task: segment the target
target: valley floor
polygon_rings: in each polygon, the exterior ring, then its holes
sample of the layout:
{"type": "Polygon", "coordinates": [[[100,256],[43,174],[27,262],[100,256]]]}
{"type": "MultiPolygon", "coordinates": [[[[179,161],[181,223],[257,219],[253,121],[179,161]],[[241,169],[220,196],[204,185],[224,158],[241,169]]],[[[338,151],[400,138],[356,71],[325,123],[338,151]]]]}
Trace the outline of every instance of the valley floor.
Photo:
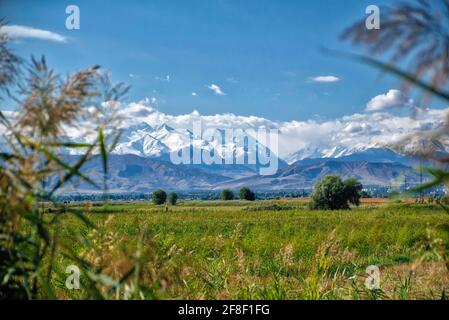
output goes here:
{"type": "MultiPolygon", "coordinates": [[[[91,244],[72,246],[73,250],[105,275],[116,279],[124,276],[138,259],[142,270],[139,282],[145,287],[138,297],[165,299],[440,299],[449,293],[448,248],[449,215],[436,205],[423,205],[407,203],[384,203],[372,201],[350,211],[323,212],[309,210],[304,202],[279,200],[248,202],[196,201],[181,203],[175,206],[157,206],[147,203],[124,203],[102,206],[89,203],[76,204],[98,228],[90,230],[73,216],[63,216],[60,231],[62,241],[69,241],[75,230],[86,235],[91,244]],[[380,290],[370,290],[365,287],[367,266],[377,266],[380,271],[380,290]]],[[[59,298],[83,298],[85,291],[82,280],[81,290],[70,291],[64,287],[65,269],[70,262],[63,257],[56,261],[58,271],[54,281],[59,298]]],[[[109,293],[108,298],[123,298],[123,292],[109,293]]]]}

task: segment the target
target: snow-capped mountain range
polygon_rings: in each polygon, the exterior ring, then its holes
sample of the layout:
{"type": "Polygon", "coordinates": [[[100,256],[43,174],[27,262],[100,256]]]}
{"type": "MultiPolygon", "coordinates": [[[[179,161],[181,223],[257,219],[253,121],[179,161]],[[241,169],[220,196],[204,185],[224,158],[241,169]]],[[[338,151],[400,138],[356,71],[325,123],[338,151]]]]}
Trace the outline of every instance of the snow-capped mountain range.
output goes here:
{"type": "MultiPolygon", "coordinates": [[[[118,154],[131,154],[143,157],[160,158],[167,158],[170,152],[177,151],[192,145],[193,148],[207,151],[215,150],[222,158],[224,152],[232,151],[239,155],[244,151],[241,147],[241,141],[236,141],[222,145],[222,141],[205,139],[194,133],[194,123],[201,123],[203,129],[214,128],[222,132],[227,129],[255,130],[262,129],[273,129],[278,130],[278,144],[276,150],[270,148],[279,158],[290,164],[300,160],[311,158],[340,158],[371,149],[382,148],[388,149],[406,135],[414,132],[439,128],[442,124],[449,109],[424,110],[412,117],[405,115],[400,116],[387,113],[373,113],[355,114],[332,120],[314,120],[278,122],[255,116],[240,116],[232,114],[201,115],[196,110],[189,114],[175,115],[164,113],[155,108],[153,99],[149,99],[136,103],[131,103],[120,110],[122,138],[113,153],[118,154]]],[[[428,141],[409,140],[400,153],[412,153],[423,146],[429,145],[428,141]]],[[[85,140],[86,136],[82,130],[68,130],[67,136],[74,140],[85,140]]],[[[449,143],[445,144],[437,147],[447,150],[449,143]]],[[[270,146],[267,141],[257,141],[262,145],[270,146]]]]}
{"type": "MultiPolygon", "coordinates": [[[[175,152],[192,145],[192,149],[212,151],[224,158],[224,153],[234,152],[239,157],[244,151],[240,140],[228,142],[224,145],[216,139],[205,139],[194,132],[194,123],[200,123],[204,129],[213,128],[222,132],[227,129],[242,130],[275,129],[278,133],[278,144],[276,149],[265,141],[257,141],[259,144],[269,146],[272,152],[285,162],[291,164],[299,160],[321,158],[340,158],[371,149],[393,149],[390,147],[411,133],[436,129],[442,126],[449,109],[431,109],[423,110],[413,116],[384,113],[371,113],[355,114],[331,120],[314,120],[278,122],[255,116],[241,116],[230,114],[202,115],[195,111],[188,114],[172,115],[159,111],[154,104],[154,99],[148,99],[135,103],[131,103],[120,108],[119,114],[121,121],[119,128],[122,132],[122,137],[113,153],[120,155],[129,154],[145,157],[168,159],[170,152],[175,152]]],[[[67,128],[67,140],[85,142],[95,139],[96,134],[90,135],[86,132],[91,126],[86,122],[72,128],[67,128]]],[[[402,150],[397,150],[400,154],[413,153],[419,149],[430,147],[448,151],[449,142],[435,146],[427,141],[408,139],[402,150]]],[[[14,120],[14,111],[2,111],[9,119],[14,120]]]]}
{"type": "Polygon", "coordinates": [[[115,154],[131,154],[143,157],[149,157],[158,158],[168,154],[172,151],[184,148],[189,145],[193,135],[188,130],[178,131],[164,124],[157,128],[153,128],[143,121],[141,124],[133,125],[122,130],[121,139],[114,151],[115,154]]]}
{"type": "MultiPolygon", "coordinates": [[[[154,128],[145,122],[122,128],[122,132],[121,139],[113,153],[120,155],[130,154],[145,157],[169,160],[170,152],[176,152],[191,146],[196,149],[211,152],[216,152],[224,159],[223,150],[231,150],[235,152],[237,156],[244,154],[245,150],[237,142],[221,145],[221,142],[215,140],[211,141],[205,140],[200,137],[194,135],[191,130],[185,129],[176,129],[171,127],[164,123],[159,126],[154,128]]],[[[311,147],[299,150],[287,156],[285,160],[288,163],[293,163],[300,160],[319,158],[340,158],[372,149],[378,147],[375,145],[365,145],[363,146],[356,146],[352,148],[337,146],[330,148],[311,147]]],[[[246,151],[251,153],[251,149],[246,151]]]]}
{"type": "MultiPolygon", "coordinates": [[[[316,120],[277,122],[254,116],[240,116],[232,114],[200,115],[197,111],[182,115],[170,115],[160,111],[152,105],[153,99],[123,106],[119,113],[121,121],[118,127],[122,134],[111,158],[111,189],[120,192],[150,190],[159,186],[176,189],[235,187],[243,185],[272,189],[311,187],[318,178],[329,173],[358,177],[363,183],[391,183],[391,177],[415,174],[412,167],[417,163],[404,156],[426,147],[441,152],[449,151],[447,142],[435,143],[425,137],[409,136],[413,132],[440,128],[449,109],[426,110],[414,117],[393,115],[388,113],[356,114],[332,120],[316,120]],[[278,144],[267,153],[279,159],[278,173],[271,176],[258,177],[259,161],[252,165],[243,164],[225,165],[223,161],[218,164],[175,165],[170,160],[170,154],[189,148],[190,156],[196,151],[207,151],[223,159],[230,153],[237,157],[247,153],[245,158],[254,157],[255,150],[247,147],[238,135],[234,140],[224,142],[219,138],[206,138],[196,131],[194,124],[199,122],[204,131],[212,128],[222,135],[228,129],[254,131],[259,129],[274,130],[278,133],[278,144]],[[409,137],[401,150],[392,151],[392,146],[405,137],[409,137]],[[305,175],[307,179],[299,179],[305,175]]],[[[86,142],[94,140],[97,135],[87,133],[92,126],[88,123],[82,123],[74,127],[66,129],[66,136],[69,141],[86,142]]],[[[94,177],[101,171],[100,162],[93,161],[87,169],[89,175],[94,177]]],[[[272,146],[265,140],[255,140],[262,146],[272,146]]],[[[14,122],[14,112],[8,112],[7,116],[14,122]]],[[[77,155],[67,150],[69,159],[77,155]]]]}
{"type": "MultiPolygon", "coordinates": [[[[167,160],[170,160],[170,152],[177,152],[190,146],[194,149],[210,152],[216,152],[220,157],[224,158],[224,152],[230,150],[237,155],[254,152],[248,149],[244,149],[241,141],[236,140],[232,143],[224,144],[216,140],[210,141],[194,135],[192,131],[187,129],[176,129],[164,123],[159,126],[154,128],[145,122],[122,128],[122,133],[120,141],[112,153],[119,155],[125,155],[129,154],[144,157],[167,160]]],[[[289,154],[284,159],[278,158],[283,162],[290,164],[300,161],[310,159],[347,159],[356,154],[355,158],[360,158],[361,154],[366,155],[366,160],[370,160],[383,162],[389,159],[393,162],[398,161],[402,158],[402,154],[412,154],[418,150],[417,142],[408,145],[406,150],[393,151],[390,145],[387,144],[383,145],[378,143],[366,144],[361,143],[351,146],[347,146],[337,145],[332,147],[322,146],[310,146],[289,154]]],[[[433,146],[435,150],[442,151],[446,149],[442,144],[433,146]]],[[[421,140],[421,144],[426,143],[421,140]]]]}
{"type": "MultiPolygon", "coordinates": [[[[205,151],[209,154],[217,154],[223,163],[227,154],[232,154],[234,158],[244,157],[246,153],[247,157],[253,156],[257,161],[256,152],[258,151],[247,147],[241,137],[233,137],[233,141],[225,142],[214,139],[205,139],[204,137],[196,135],[190,130],[186,129],[175,129],[164,123],[157,127],[153,128],[148,124],[144,122],[121,129],[121,139],[112,153],[119,155],[125,155],[130,154],[139,156],[166,160],[170,160],[170,153],[176,153],[184,150],[192,154],[196,151],[200,152],[205,151]]],[[[224,132],[217,130],[218,134],[224,137],[224,132]]]]}

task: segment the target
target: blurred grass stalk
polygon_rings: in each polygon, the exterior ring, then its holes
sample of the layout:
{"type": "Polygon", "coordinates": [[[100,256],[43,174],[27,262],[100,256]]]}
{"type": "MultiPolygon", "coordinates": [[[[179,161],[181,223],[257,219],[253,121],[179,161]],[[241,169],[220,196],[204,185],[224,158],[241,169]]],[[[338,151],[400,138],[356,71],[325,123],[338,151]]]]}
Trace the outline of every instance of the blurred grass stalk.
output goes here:
{"type": "MultiPolygon", "coordinates": [[[[90,243],[82,230],[71,230],[72,236],[68,239],[60,239],[58,223],[64,214],[71,214],[80,219],[88,230],[96,227],[84,213],[53,201],[53,195],[76,178],[100,188],[97,184],[82,172],[83,166],[95,156],[102,156],[104,179],[102,187],[107,194],[108,155],[120,138],[120,133],[110,128],[117,128],[118,118],[117,113],[120,99],[130,88],[122,84],[111,85],[107,73],[100,73],[98,65],[91,67],[63,78],[55,74],[47,65],[45,58],[37,59],[33,57],[29,64],[17,56],[7,47],[9,39],[5,33],[0,33],[0,101],[12,101],[17,104],[12,117],[0,112],[0,125],[2,144],[0,156],[0,299],[53,299],[57,297],[53,283],[55,274],[54,261],[64,257],[81,268],[87,276],[86,298],[107,298],[112,290],[122,290],[130,275],[135,275],[134,280],[138,281],[140,257],[136,260],[136,264],[121,279],[115,280],[102,275],[102,269],[94,269],[91,263],[81,258],[74,248],[90,243]],[[64,138],[67,128],[76,128],[86,119],[95,126],[90,133],[98,135],[93,143],[71,143],[64,138]],[[74,164],[65,162],[64,157],[60,155],[62,148],[75,151],[80,155],[74,164]],[[45,216],[40,207],[52,204],[55,214],[45,216]]],[[[0,29],[5,24],[0,19],[0,29]]],[[[138,288],[139,284],[135,282],[134,287],[138,288]]]]}
{"type": "MultiPolygon", "coordinates": [[[[358,21],[344,31],[340,37],[344,40],[350,40],[353,45],[359,45],[365,48],[369,55],[341,54],[339,55],[372,67],[401,79],[404,91],[408,91],[412,88],[417,88],[423,90],[424,94],[421,104],[425,107],[432,97],[438,98],[445,102],[449,102],[449,93],[445,89],[449,80],[449,0],[416,0],[396,4],[391,7],[384,7],[381,11],[381,29],[367,30],[364,18],[358,21]],[[396,65],[407,57],[411,71],[407,71],[396,65]],[[377,55],[390,56],[390,62],[384,62],[372,57],[377,55]]],[[[438,148],[445,149],[443,141],[447,141],[449,133],[449,114],[447,114],[440,127],[432,130],[417,132],[407,135],[395,144],[394,149],[404,150],[403,146],[414,140],[419,139],[421,148],[412,155],[422,159],[431,160],[437,163],[437,167],[425,169],[434,179],[408,191],[407,194],[420,194],[424,191],[442,184],[449,188],[449,173],[445,167],[449,162],[449,156],[438,156],[438,148]]],[[[449,244],[441,247],[441,255],[449,271],[449,244]]],[[[440,202],[445,211],[449,214],[449,208],[446,203],[440,202]]],[[[449,225],[445,224],[439,228],[449,232],[449,225]]]]}

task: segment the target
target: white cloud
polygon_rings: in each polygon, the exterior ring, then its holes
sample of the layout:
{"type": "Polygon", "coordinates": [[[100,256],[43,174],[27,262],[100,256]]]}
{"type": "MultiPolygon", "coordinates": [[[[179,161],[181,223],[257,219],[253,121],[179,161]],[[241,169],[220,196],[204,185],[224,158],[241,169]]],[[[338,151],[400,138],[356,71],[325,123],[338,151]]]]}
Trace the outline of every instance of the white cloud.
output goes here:
{"type": "Polygon", "coordinates": [[[335,76],[317,76],[312,78],[312,81],[320,83],[330,83],[339,82],[340,80],[340,78],[335,76]]]}
{"type": "Polygon", "coordinates": [[[197,93],[196,92],[192,92],[191,95],[193,96],[197,96],[197,93]]]}
{"type": "Polygon", "coordinates": [[[374,97],[367,103],[365,111],[372,112],[379,112],[393,109],[397,109],[403,107],[412,103],[412,100],[408,99],[406,95],[400,91],[395,89],[390,89],[386,94],[382,94],[374,97]]]}
{"type": "Polygon", "coordinates": [[[358,113],[331,120],[298,120],[279,122],[256,116],[242,116],[231,114],[202,115],[197,111],[182,115],[171,115],[163,113],[154,108],[154,103],[147,101],[132,103],[121,110],[125,126],[138,123],[143,121],[153,127],[157,127],[164,123],[176,129],[187,129],[192,130],[193,121],[201,121],[204,127],[224,129],[228,128],[257,129],[261,127],[279,129],[279,154],[282,158],[291,160],[300,158],[330,156],[341,156],[357,150],[362,150],[369,147],[378,147],[392,144],[412,132],[434,129],[441,125],[449,109],[436,109],[422,110],[415,119],[408,116],[398,116],[387,113],[374,113],[362,114],[358,113]]]}
{"type": "Polygon", "coordinates": [[[215,84],[212,84],[206,87],[211,90],[216,94],[220,96],[224,96],[225,94],[219,86],[215,84]]]}
{"type": "Polygon", "coordinates": [[[1,27],[0,32],[8,34],[11,38],[32,38],[51,41],[60,42],[64,43],[67,42],[67,38],[61,35],[47,30],[39,29],[34,28],[25,26],[17,25],[8,25],[1,27]]]}
{"type": "MultiPolygon", "coordinates": [[[[157,100],[153,98],[148,98],[138,102],[129,104],[120,108],[120,116],[123,120],[122,127],[126,128],[138,124],[146,123],[156,129],[162,124],[166,124],[172,128],[192,130],[194,122],[201,121],[203,128],[234,129],[252,129],[256,130],[260,128],[279,129],[279,156],[290,162],[300,159],[309,158],[342,156],[367,148],[389,146],[402,139],[408,134],[419,131],[440,128],[449,113],[449,109],[431,109],[421,110],[413,117],[405,115],[396,115],[384,112],[366,113],[357,113],[330,120],[308,120],[274,121],[265,118],[254,116],[241,116],[230,113],[210,115],[202,115],[196,110],[188,114],[172,115],[161,112],[157,108],[157,100]]],[[[87,137],[86,133],[78,128],[88,128],[88,123],[75,127],[68,131],[67,135],[76,140],[84,141],[87,137]]],[[[14,112],[8,112],[7,116],[14,117],[14,112]]],[[[449,140],[446,144],[449,147],[449,140]]],[[[96,135],[91,138],[95,139],[96,135]]]]}

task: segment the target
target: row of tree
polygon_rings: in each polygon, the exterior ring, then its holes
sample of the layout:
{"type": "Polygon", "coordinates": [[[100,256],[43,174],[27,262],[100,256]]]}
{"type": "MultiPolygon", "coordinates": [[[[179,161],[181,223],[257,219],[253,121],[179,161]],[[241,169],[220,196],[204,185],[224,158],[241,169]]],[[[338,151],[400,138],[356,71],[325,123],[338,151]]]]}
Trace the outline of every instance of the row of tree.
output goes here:
{"type": "MultiPolygon", "coordinates": [[[[158,189],[153,192],[151,197],[152,201],[155,205],[161,205],[167,203],[171,205],[176,205],[178,199],[178,195],[175,191],[168,194],[162,189],[158,189]]],[[[246,187],[242,187],[239,192],[239,197],[241,200],[254,201],[257,199],[255,193],[246,187]]],[[[234,200],[235,196],[233,191],[228,189],[224,189],[221,193],[221,199],[226,201],[230,200],[234,200]]]]}
{"type": "MultiPolygon", "coordinates": [[[[310,205],[312,209],[321,210],[344,210],[349,209],[351,204],[358,206],[363,193],[363,187],[361,183],[355,179],[348,179],[343,181],[339,176],[327,176],[316,184],[311,197],[312,199],[310,205]]],[[[177,192],[172,192],[168,195],[163,189],[157,189],[152,194],[152,200],[154,204],[159,205],[167,203],[171,205],[176,205],[178,198],[177,192]]],[[[255,193],[246,187],[242,187],[239,191],[239,200],[255,201],[256,197],[255,193]]],[[[233,191],[229,189],[224,189],[221,193],[221,200],[230,201],[236,199],[233,191]]]]}
{"type": "MultiPolygon", "coordinates": [[[[343,181],[339,176],[326,176],[323,180],[319,181],[315,186],[311,197],[312,199],[310,206],[312,209],[319,210],[345,210],[349,209],[351,204],[358,206],[363,195],[363,185],[357,180],[352,178],[343,181]]],[[[254,201],[256,198],[255,193],[245,186],[239,190],[239,198],[242,200],[254,201]]],[[[222,200],[234,200],[234,194],[232,190],[226,189],[222,191],[221,196],[222,200]]]]}
{"type": "Polygon", "coordinates": [[[177,204],[178,196],[176,192],[172,192],[167,195],[167,193],[162,189],[157,189],[159,190],[155,190],[152,194],[152,202],[156,205],[161,205],[167,203],[171,205],[175,205],[177,204]]]}
{"type": "MultiPolygon", "coordinates": [[[[312,192],[310,207],[316,210],[346,210],[350,208],[350,205],[354,205],[358,206],[363,195],[363,185],[357,180],[352,178],[343,181],[339,176],[327,176],[314,186],[313,194],[312,192]]],[[[246,187],[240,188],[239,196],[241,200],[253,201],[256,199],[255,195],[256,194],[246,187]]],[[[226,189],[221,192],[221,198],[224,200],[234,200],[234,194],[232,190],[226,189]]]]}
{"type": "MultiPolygon", "coordinates": [[[[255,193],[248,188],[246,187],[242,187],[239,192],[239,196],[240,200],[255,201],[256,197],[255,193]]],[[[235,197],[233,191],[229,189],[224,189],[221,193],[221,199],[227,201],[234,200],[235,197]]]]}

